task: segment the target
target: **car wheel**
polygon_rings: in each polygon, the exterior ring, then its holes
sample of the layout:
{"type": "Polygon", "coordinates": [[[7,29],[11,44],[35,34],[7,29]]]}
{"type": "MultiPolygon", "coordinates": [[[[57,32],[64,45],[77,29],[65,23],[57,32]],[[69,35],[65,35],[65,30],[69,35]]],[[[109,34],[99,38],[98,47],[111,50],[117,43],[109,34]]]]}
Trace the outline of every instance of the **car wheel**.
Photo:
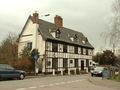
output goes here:
{"type": "Polygon", "coordinates": [[[25,78],[24,74],[20,74],[19,79],[22,80],[25,78]]]}

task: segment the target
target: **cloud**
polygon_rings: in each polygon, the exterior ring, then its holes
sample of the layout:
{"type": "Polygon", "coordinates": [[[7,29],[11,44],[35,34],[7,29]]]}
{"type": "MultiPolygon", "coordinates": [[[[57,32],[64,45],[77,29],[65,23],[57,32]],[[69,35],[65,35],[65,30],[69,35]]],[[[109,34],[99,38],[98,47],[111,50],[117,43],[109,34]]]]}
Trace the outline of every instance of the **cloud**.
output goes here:
{"type": "Polygon", "coordinates": [[[110,11],[112,0],[2,0],[0,4],[0,29],[2,32],[0,35],[1,40],[4,38],[7,33],[7,32],[12,31],[16,33],[20,33],[29,15],[31,14],[36,10],[40,13],[40,18],[41,18],[48,21],[53,22],[53,18],[56,14],[62,16],[64,20],[64,26],[70,28],[74,29],[81,32],[86,35],[92,44],[97,48],[101,47],[102,45],[102,41],[100,41],[100,33],[106,31],[107,24],[106,23],[107,19],[106,19],[109,15],[110,17],[110,11]],[[51,13],[50,17],[41,17],[43,15],[47,13],[51,13]]]}

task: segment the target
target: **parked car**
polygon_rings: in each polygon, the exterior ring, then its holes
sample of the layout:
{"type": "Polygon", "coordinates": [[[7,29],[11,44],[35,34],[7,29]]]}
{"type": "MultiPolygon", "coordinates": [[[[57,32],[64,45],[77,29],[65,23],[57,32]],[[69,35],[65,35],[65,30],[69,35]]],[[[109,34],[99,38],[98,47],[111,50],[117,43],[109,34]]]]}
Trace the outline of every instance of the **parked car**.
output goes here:
{"type": "Polygon", "coordinates": [[[0,79],[18,79],[23,80],[25,78],[26,72],[21,70],[17,70],[15,69],[11,66],[7,64],[0,64],[0,79]]]}
{"type": "Polygon", "coordinates": [[[102,73],[104,69],[104,67],[95,67],[91,72],[91,76],[102,76],[102,73]]]}

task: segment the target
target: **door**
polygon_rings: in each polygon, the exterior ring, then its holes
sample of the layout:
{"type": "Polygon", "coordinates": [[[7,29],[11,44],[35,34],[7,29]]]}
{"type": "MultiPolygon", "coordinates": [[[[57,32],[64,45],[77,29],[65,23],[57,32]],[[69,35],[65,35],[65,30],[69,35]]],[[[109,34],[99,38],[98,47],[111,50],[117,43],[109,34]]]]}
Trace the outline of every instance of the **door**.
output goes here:
{"type": "Polygon", "coordinates": [[[81,70],[84,70],[84,61],[82,59],[81,64],[81,70]]]}

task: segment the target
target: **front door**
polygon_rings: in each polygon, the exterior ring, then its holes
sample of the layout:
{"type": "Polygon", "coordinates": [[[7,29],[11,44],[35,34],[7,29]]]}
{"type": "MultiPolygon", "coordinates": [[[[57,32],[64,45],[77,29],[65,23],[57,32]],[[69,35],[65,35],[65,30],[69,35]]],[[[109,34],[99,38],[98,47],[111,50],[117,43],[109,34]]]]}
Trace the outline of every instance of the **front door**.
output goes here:
{"type": "Polygon", "coordinates": [[[84,61],[82,59],[81,64],[81,70],[84,70],[84,61]]]}

